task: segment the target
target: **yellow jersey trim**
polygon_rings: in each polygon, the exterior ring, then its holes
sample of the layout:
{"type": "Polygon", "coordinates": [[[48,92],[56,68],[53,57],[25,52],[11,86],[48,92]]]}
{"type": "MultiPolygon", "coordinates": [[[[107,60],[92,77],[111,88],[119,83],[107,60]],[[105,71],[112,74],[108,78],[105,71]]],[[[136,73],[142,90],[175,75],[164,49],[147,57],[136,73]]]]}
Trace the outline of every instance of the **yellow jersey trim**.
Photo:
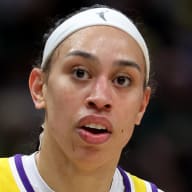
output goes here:
{"type": "Polygon", "coordinates": [[[0,192],[20,192],[20,191],[16,183],[12,174],[8,158],[0,158],[0,192]]]}

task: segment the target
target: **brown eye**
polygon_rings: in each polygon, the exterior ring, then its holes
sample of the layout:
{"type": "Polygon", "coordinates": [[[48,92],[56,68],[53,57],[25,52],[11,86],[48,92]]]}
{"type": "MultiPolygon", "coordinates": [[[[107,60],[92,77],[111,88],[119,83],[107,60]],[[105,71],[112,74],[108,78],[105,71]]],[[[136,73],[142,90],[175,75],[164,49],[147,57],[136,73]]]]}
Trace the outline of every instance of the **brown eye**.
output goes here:
{"type": "Polygon", "coordinates": [[[113,81],[116,86],[121,87],[128,87],[130,85],[131,81],[131,79],[127,76],[119,75],[121,76],[117,76],[113,81]]]}
{"type": "Polygon", "coordinates": [[[82,68],[76,67],[78,68],[74,68],[73,70],[73,74],[74,78],[82,80],[86,80],[90,78],[90,76],[87,70],[86,70],[82,68]]]}

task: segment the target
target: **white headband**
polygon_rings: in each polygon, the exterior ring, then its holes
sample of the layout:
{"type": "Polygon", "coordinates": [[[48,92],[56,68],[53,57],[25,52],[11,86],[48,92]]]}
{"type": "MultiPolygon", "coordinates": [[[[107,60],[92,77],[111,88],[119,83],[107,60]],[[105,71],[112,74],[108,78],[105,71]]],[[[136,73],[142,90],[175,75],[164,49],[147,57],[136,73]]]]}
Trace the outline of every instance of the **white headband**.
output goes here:
{"type": "Polygon", "coordinates": [[[120,12],[116,10],[108,8],[92,8],[94,9],[89,9],[76,14],[68,19],[66,20],[54,30],[46,42],[43,53],[43,57],[41,65],[41,68],[44,68],[48,60],[53,53],[54,51],[61,42],[71,34],[76,31],[83,28],[91,26],[99,25],[103,25],[110,26],[117,28],[129,34],[138,44],[143,52],[146,64],[146,81],[147,83],[149,79],[150,67],[150,62],[148,49],[144,40],[142,36],[136,27],[130,19],[120,12]]]}

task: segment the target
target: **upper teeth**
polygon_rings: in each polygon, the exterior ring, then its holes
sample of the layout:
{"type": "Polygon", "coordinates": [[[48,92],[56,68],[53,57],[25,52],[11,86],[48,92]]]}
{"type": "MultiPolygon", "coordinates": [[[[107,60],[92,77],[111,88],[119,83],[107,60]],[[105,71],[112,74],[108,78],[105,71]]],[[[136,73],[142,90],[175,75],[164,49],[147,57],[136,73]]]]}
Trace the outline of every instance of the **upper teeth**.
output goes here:
{"type": "Polygon", "coordinates": [[[105,130],[107,129],[103,126],[99,124],[92,124],[94,123],[85,125],[85,127],[96,129],[101,130],[105,130]]]}

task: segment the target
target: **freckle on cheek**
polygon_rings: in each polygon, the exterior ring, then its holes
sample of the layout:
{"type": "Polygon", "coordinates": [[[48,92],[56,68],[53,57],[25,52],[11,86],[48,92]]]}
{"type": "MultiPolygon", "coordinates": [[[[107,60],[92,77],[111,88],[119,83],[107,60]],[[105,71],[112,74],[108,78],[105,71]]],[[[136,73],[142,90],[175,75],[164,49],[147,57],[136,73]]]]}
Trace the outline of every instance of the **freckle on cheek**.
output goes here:
{"type": "Polygon", "coordinates": [[[121,129],[121,133],[124,133],[124,129],[121,129]]]}

